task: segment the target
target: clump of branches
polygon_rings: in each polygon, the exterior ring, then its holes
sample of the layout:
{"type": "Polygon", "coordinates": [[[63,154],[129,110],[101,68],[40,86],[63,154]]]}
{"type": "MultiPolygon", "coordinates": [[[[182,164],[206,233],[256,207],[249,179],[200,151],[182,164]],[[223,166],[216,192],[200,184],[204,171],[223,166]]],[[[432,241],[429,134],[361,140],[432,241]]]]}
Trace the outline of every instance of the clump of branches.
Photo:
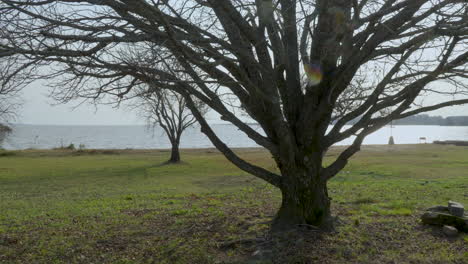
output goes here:
{"type": "Polygon", "coordinates": [[[14,120],[22,103],[20,96],[20,91],[33,80],[30,77],[31,72],[36,67],[31,63],[27,63],[15,56],[10,57],[0,49],[0,120],[5,121],[14,120]]]}

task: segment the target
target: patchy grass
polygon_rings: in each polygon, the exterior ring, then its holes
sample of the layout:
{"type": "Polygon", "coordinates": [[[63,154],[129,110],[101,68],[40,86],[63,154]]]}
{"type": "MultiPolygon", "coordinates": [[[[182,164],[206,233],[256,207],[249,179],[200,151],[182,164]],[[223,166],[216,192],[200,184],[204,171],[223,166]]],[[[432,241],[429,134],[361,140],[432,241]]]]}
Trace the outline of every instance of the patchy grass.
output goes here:
{"type": "MultiPolygon", "coordinates": [[[[186,162],[178,165],[161,165],[167,158],[168,152],[142,150],[82,151],[60,150],[50,151],[28,150],[0,156],[0,263],[248,263],[388,263],[468,263],[468,235],[462,235],[454,239],[446,239],[437,228],[422,226],[418,218],[425,208],[438,204],[445,204],[450,198],[468,205],[468,148],[430,145],[404,146],[366,146],[336,178],[330,182],[330,194],[333,199],[333,212],[338,215],[340,224],[335,233],[324,234],[305,229],[302,233],[287,233],[280,237],[269,237],[268,232],[269,223],[280,203],[279,192],[261,181],[238,170],[214,150],[186,150],[182,154],[186,162]]],[[[266,151],[257,149],[238,150],[240,155],[269,169],[276,169],[266,151]]],[[[327,154],[328,161],[336,157],[337,148],[327,154]]]]}

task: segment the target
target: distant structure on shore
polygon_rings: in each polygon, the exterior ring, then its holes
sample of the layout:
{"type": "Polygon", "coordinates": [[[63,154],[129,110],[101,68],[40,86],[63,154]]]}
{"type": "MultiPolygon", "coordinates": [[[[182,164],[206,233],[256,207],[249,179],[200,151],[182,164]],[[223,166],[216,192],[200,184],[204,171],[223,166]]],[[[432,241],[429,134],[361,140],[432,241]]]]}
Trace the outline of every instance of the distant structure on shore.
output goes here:
{"type": "MultiPolygon", "coordinates": [[[[428,125],[449,126],[468,126],[468,116],[451,116],[447,117],[435,116],[431,116],[424,114],[418,115],[409,117],[402,119],[393,121],[393,125],[428,125]]],[[[359,118],[349,122],[350,126],[359,120],[359,118]]]]}

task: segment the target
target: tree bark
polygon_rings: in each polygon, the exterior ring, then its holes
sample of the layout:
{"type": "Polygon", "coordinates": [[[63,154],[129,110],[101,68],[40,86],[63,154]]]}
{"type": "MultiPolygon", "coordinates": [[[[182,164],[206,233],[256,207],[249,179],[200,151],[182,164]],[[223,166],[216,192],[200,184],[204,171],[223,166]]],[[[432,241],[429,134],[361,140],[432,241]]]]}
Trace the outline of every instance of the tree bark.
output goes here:
{"type": "Polygon", "coordinates": [[[272,229],[274,232],[304,226],[313,227],[327,231],[333,230],[333,220],[330,209],[330,199],[328,195],[326,180],[321,179],[318,175],[310,175],[309,173],[296,170],[287,173],[287,180],[283,181],[281,189],[282,197],[282,203],[280,208],[273,223],[272,229]]]}
{"type": "Polygon", "coordinates": [[[171,156],[169,160],[168,159],[168,163],[179,163],[180,161],[179,143],[180,142],[171,142],[172,147],[171,150],[171,156]]]}

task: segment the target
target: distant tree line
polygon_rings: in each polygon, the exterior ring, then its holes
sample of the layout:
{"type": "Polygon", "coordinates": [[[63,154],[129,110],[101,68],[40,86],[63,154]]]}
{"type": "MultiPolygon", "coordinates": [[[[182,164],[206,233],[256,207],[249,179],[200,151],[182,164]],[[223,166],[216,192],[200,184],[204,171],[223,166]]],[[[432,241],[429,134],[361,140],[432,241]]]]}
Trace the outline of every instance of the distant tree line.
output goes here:
{"type": "MultiPolygon", "coordinates": [[[[412,116],[397,120],[393,120],[393,125],[429,125],[450,126],[468,126],[468,116],[451,116],[447,117],[437,116],[430,116],[426,114],[412,116]]],[[[348,124],[352,125],[360,119],[355,119],[348,124]]]]}
{"type": "Polygon", "coordinates": [[[468,116],[450,116],[445,118],[440,116],[417,115],[394,121],[393,124],[398,125],[430,125],[451,126],[468,126],[468,116]]]}
{"type": "Polygon", "coordinates": [[[12,132],[12,128],[4,124],[1,124],[0,122],[0,149],[2,149],[2,146],[4,141],[8,135],[12,132]]]}

